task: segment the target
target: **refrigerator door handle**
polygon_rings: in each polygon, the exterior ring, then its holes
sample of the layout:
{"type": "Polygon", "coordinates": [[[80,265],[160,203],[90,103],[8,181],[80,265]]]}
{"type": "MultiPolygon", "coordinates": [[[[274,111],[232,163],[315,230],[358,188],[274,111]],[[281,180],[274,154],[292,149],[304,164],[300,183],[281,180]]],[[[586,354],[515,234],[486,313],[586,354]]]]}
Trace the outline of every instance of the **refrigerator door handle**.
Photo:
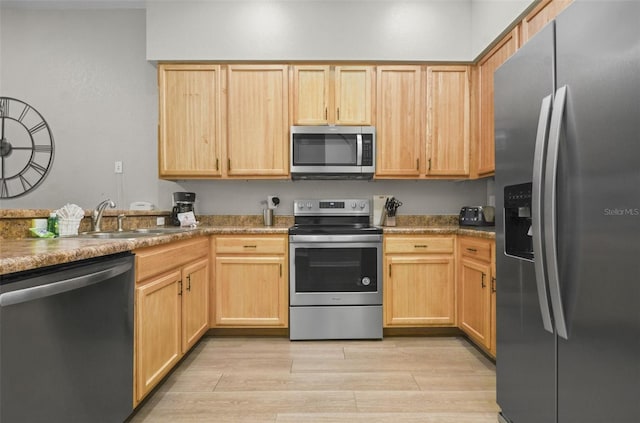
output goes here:
{"type": "Polygon", "coordinates": [[[551,114],[552,96],[551,94],[542,99],[537,130],[534,157],[532,189],[532,236],[534,256],[534,266],[538,298],[541,312],[544,329],[550,333],[554,333],[551,315],[545,270],[545,257],[543,243],[543,230],[544,226],[543,213],[543,203],[542,198],[543,192],[544,160],[549,132],[549,123],[551,114]]]}
{"type": "Polygon", "coordinates": [[[558,157],[562,126],[565,113],[567,87],[566,85],[556,90],[550,126],[550,133],[548,147],[544,186],[544,221],[546,229],[544,236],[544,241],[551,303],[556,327],[557,334],[564,339],[568,339],[568,334],[559,280],[557,245],[557,185],[558,157]]]}

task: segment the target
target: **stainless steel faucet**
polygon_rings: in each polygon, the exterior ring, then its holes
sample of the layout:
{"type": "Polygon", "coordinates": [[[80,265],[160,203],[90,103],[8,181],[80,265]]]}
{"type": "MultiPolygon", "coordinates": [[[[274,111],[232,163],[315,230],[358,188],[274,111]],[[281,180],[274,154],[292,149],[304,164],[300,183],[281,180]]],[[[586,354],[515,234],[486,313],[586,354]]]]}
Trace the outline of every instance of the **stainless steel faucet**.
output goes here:
{"type": "Polygon", "coordinates": [[[99,203],[96,208],[92,213],[92,221],[93,231],[101,231],[100,225],[102,216],[104,209],[108,206],[112,208],[116,207],[115,203],[109,199],[108,199],[99,203]]]}

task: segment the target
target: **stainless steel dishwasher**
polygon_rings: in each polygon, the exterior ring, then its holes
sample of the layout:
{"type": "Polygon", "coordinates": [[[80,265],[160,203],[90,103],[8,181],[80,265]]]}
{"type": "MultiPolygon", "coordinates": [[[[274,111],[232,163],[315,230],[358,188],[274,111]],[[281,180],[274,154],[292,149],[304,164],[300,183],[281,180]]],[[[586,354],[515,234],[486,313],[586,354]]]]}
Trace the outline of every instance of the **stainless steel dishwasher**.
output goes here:
{"type": "Polygon", "coordinates": [[[134,257],[130,252],[32,271],[28,271],[2,276],[0,288],[0,423],[39,422],[90,422],[121,423],[131,414],[133,406],[133,339],[134,257]]]}

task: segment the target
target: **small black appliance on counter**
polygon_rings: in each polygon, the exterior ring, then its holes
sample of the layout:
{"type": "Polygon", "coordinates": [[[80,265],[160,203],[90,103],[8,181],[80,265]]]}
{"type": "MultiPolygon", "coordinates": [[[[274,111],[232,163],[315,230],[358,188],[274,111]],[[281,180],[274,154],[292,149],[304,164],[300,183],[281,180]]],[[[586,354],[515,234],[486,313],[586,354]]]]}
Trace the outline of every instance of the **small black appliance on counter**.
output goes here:
{"type": "Polygon", "coordinates": [[[461,208],[459,216],[459,226],[495,226],[495,208],[492,206],[465,206],[461,208]]]}
{"type": "Polygon", "coordinates": [[[194,206],[195,202],[196,194],[192,192],[173,192],[173,206],[171,214],[171,224],[175,226],[180,226],[180,222],[178,219],[178,214],[188,212],[194,212],[194,206]]]}

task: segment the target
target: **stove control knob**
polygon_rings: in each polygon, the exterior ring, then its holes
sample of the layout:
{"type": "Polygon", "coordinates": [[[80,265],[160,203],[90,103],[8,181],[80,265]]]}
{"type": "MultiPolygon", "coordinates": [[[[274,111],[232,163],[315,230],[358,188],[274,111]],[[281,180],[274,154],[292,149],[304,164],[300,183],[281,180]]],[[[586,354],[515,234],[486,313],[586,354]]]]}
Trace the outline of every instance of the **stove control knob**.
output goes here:
{"type": "Polygon", "coordinates": [[[361,208],[359,209],[364,209],[366,204],[365,202],[360,202],[359,207],[361,208]]]}
{"type": "Polygon", "coordinates": [[[312,208],[312,204],[311,202],[307,202],[307,205],[306,203],[307,208],[311,209],[312,208]]]}
{"type": "Polygon", "coordinates": [[[370,285],[371,281],[369,277],[363,277],[361,281],[362,283],[362,285],[366,286],[370,285]]]}
{"type": "Polygon", "coordinates": [[[356,202],[352,202],[351,205],[352,209],[355,209],[357,205],[356,202]]]}

